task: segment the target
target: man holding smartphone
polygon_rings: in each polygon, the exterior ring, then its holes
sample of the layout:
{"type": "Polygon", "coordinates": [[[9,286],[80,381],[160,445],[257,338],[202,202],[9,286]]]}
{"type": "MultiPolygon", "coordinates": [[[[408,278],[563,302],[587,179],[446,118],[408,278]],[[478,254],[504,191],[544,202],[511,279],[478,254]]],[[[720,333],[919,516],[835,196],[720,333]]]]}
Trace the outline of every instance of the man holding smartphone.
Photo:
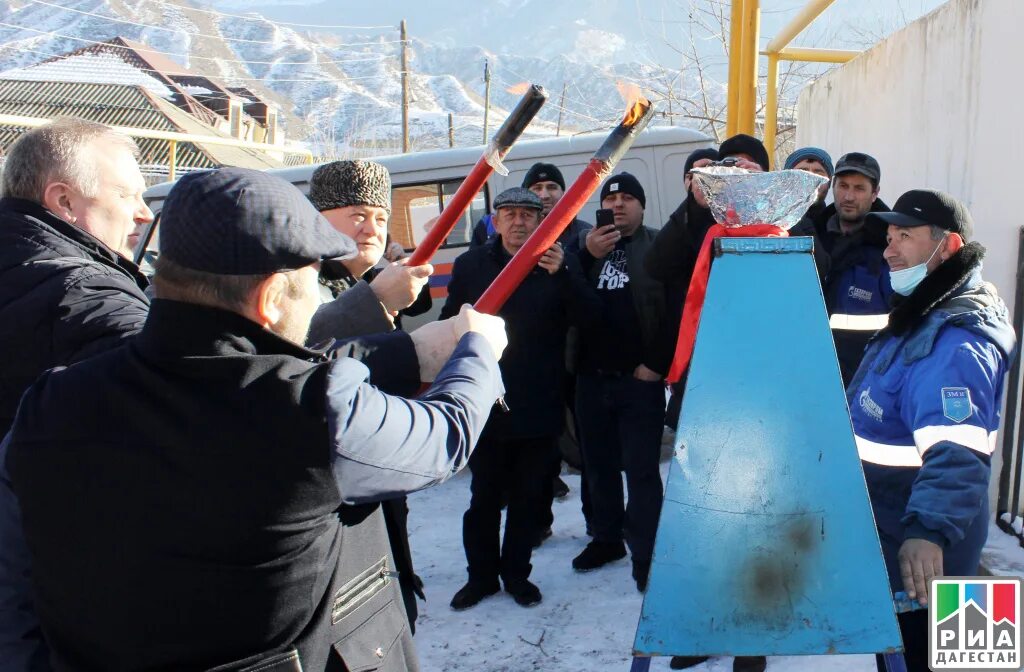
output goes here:
{"type": "Polygon", "coordinates": [[[594,539],[573,561],[573,568],[584,573],[626,556],[624,541],[629,544],[637,590],[645,591],[662,496],[659,461],[665,402],[662,380],[670,361],[675,342],[666,313],[665,287],[647,273],[642,262],[655,237],[655,232],[643,225],[645,193],[636,177],[626,172],[611,177],[602,187],[598,226],[588,233],[580,257],[585,274],[601,300],[601,320],[581,333],[579,373],[577,385],[577,414],[592,512],[591,523],[594,539]],[[624,507],[621,475],[625,470],[629,502],[624,507]]]}

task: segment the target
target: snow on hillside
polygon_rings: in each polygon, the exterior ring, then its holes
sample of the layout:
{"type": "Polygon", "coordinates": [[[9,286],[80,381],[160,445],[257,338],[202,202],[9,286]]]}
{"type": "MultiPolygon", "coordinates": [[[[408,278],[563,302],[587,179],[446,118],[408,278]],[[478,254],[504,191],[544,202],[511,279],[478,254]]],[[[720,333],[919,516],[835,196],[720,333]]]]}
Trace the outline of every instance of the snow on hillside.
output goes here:
{"type": "MultiPolygon", "coordinates": [[[[48,4],[11,0],[0,0],[0,74],[118,35],[146,43],[198,73],[220,78],[232,85],[247,86],[281,104],[289,138],[311,142],[319,152],[332,148],[338,153],[391,153],[400,145],[401,129],[400,47],[397,30],[365,34],[314,34],[275,24],[256,16],[234,17],[195,11],[182,0],[128,2],[121,0],[45,0],[48,4]]],[[[542,55],[538,50],[519,50],[529,56],[493,53],[472,44],[472,34],[461,44],[435,44],[411,38],[410,131],[414,150],[447,146],[447,113],[453,113],[457,145],[478,144],[482,136],[484,92],[483,68],[489,59],[492,75],[490,128],[495,130],[519,98],[505,89],[524,80],[546,85],[552,98],[527,132],[527,137],[554,134],[559,116],[558,104],[563,83],[567,84],[562,122],[564,133],[607,128],[620,116],[624,104],[616,91],[616,80],[650,82],[662,73],[649,63],[629,62],[623,37],[581,25],[569,25],[578,47],[568,55],[542,55]]],[[[550,34],[549,26],[537,34],[550,34]]]]}

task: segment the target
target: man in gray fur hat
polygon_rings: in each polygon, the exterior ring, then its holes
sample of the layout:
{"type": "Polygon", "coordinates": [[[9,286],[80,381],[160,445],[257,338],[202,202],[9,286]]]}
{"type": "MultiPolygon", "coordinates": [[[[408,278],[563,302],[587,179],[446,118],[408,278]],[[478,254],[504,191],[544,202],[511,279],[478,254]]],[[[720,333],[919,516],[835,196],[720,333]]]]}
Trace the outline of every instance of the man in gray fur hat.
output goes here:
{"type": "MultiPolygon", "coordinates": [[[[400,261],[388,265],[378,272],[372,270],[384,254],[391,211],[391,180],[386,168],[378,163],[367,161],[337,161],[319,166],[310,180],[309,199],[333,227],[356,241],[358,252],[352,259],[324,262],[320,278],[324,303],[320,312],[345,311],[352,329],[352,334],[339,334],[336,328],[330,333],[313,328],[309,337],[311,343],[328,338],[392,330],[399,311],[408,308],[425,292],[429,298],[428,280],[434,268],[429,264],[411,267],[400,261]],[[332,300],[344,291],[347,300],[339,303],[332,300]]],[[[336,325],[337,320],[321,321],[336,325]]]]}
{"type": "MultiPolygon", "coordinates": [[[[320,166],[311,177],[309,196],[312,203],[335,229],[355,241],[357,250],[353,257],[343,260],[330,260],[322,263],[319,280],[323,304],[317,314],[345,311],[353,336],[390,331],[400,325],[398,312],[415,315],[430,310],[431,302],[427,281],[433,269],[429,264],[411,267],[400,261],[389,264],[382,269],[375,268],[385,253],[388,226],[391,210],[391,180],[387,169],[379,163],[364,161],[337,161],[320,166]]],[[[418,610],[415,597],[425,600],[421,578],[415,573],[407,529],[408,505],[403,496],[380,502],[384,517],[410,627],[414,633],[418,610]]],[[[311,329],[309,342],[338,336],[338,320],[329,320],[332,332],[311,329]]],[[[376,381],[387,392],[404,396],[414,396],[418,390],[389,385],[383,381],[376,381]]]]}

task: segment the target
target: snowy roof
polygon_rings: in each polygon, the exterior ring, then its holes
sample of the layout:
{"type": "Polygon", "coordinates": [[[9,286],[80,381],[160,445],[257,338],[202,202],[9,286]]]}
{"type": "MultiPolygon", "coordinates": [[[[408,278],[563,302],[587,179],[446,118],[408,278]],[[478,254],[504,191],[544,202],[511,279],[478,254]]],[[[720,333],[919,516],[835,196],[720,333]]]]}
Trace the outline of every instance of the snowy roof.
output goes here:
{"type": "MultiPolygon", "coordinates": [[[[0,113],[37,118],[77,117],[117,127],[129,127],[188,133],[197,136],[218,137],[227,139],[231,136],[205,124],[191,115],[138,85],[82,82],[17,80],[0,79],[0,113]]],[[[180,142],[177,148],[176,165],[181,168],[210,168],[227,165],[264,169],[284,167],[284,162],[265,152],[249,148],[199,142],[180,142]]],[[[169,161],[169,142],[150,138],[137,138],[141,153],[140,164],[168,165],[169,161]]],[[[26,129],[10,126],[0,127],[0,150],[6,149],[26,129]]]]}
{"type": "Polygon", "coordinates": [[[110,53],[80,53],[64,58],[52,60],[25,67],[9,70],[0,74],[4,79],[124,84],[141,86],[156,95],[166,98],[171,96],[173,92],[162,82],[127,62],[122,58],[110,53]]]}

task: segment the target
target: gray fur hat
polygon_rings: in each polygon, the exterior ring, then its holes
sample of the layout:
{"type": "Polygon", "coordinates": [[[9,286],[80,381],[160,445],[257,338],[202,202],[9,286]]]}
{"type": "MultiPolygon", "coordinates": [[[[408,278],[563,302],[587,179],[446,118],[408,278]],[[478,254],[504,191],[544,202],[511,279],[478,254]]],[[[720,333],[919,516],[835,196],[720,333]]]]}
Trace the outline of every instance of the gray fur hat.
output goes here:
{"type": "Polygon", "coordinates": [[[543,204],[541,200],[538,196],[528,189],[520,187],[514,187],[505,190],[498,195],[493,202],[493,207],[495,211],[503,207],[524,207],[539,210],[543,210],[543,204]]]}
{"type": "Polygon", "coordinates": [[[322,165],[316,169],[310,180],[309,199],[320,212],[352,205],[366,205],[384,208],[390,215],[391,209],[391,180],[387,169],[379,163],[368,161],[336,161],[322,165]]]}

